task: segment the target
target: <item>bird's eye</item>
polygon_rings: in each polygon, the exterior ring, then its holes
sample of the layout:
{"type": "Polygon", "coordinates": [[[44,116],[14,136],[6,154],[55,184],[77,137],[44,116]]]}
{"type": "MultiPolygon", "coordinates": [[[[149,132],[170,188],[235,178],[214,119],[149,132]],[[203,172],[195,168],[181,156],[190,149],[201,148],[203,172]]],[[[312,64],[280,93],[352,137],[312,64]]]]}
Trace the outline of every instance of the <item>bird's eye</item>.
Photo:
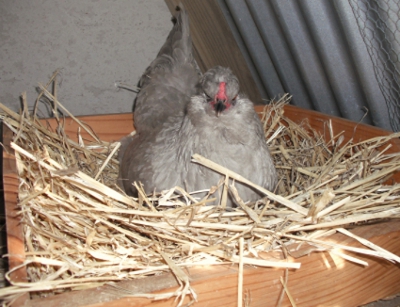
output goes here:
{"type": "Polygon", "coordinates": [[[236,100],[238,95],[234,96],[232,99],[232,103],[235,104],[236,102],[236,100]]]}

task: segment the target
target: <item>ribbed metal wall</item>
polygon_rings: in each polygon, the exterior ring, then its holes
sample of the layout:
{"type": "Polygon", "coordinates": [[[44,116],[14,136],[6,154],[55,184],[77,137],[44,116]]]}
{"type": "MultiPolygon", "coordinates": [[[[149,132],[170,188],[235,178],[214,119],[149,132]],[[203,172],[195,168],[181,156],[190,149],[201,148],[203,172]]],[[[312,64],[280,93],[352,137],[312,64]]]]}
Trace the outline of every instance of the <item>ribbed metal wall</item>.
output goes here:
{"type": "Polygon", "coordinates": [[[313,109],[327,114],[344,117],[354,121],[359,121],[392,130],[386,103],[375,74],[374,67],[360,31],[352,8],[347,0],[248,0],[244,1],[230,0],[217,0],[243,53],[263,98],[268,100],[288,92],[293,96],[292,103],[303,108],[313,109]]]}

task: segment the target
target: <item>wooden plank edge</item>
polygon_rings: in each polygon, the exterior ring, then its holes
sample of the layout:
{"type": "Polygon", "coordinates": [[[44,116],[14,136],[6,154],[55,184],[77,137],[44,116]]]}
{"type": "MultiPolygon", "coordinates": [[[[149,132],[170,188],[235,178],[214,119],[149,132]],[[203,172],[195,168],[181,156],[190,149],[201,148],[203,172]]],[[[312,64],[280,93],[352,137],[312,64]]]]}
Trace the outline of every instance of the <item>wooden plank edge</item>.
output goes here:
{"type": "MultiPolygon", "coordinates": [[[[14,152],[10,145],[13,135],[12,131],[7,126],[2,123],[3,139],[3,188],[5,207],[8,257],[7,258],[9,270],[17,267],[23,263],[25,259],[25,253],[23,232],[23,228],[20,222],[18,203],[18,189],[19,183],[14,152]]],[[[27,273],[25,267],[22,267],[9,274],[10,280],[13,282],[28,282],[27,273]]],[[[29,300],[29,293],[21,296],[13,302],[13,307],[22,306],[29,300]]]]}

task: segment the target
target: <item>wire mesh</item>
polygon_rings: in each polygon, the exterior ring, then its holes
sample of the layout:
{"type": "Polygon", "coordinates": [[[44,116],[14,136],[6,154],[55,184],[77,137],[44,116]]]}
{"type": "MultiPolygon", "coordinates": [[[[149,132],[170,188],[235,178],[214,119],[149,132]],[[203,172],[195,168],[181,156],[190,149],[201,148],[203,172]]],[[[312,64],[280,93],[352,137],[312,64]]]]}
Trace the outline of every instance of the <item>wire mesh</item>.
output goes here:
{"type": "Polygon", "coordinates": [[[369,54],[373,63],[375,76],[386,102],[389,111],[390,125],[394,131],[400,131],[400,58],[400,0],[349,0],[351,7],[356,18],[359,29],[367,48],[369,54]]]}

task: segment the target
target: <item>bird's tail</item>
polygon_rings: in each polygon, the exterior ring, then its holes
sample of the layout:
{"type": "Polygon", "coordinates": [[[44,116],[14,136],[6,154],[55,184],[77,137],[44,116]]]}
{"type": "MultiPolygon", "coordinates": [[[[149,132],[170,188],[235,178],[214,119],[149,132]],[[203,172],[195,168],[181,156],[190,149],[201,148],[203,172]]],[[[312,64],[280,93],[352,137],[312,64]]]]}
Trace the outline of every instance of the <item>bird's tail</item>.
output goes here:
{"type": "Polygon", "coordinates": [[[190,34],[189,21],[189,17],[187,12],[181,4],[177,15],[175,24],[173,28],[169,34],[164,44],[161,48],[159,52],[157,57],[164,57],[162,56],[170,57],[177,61],[182,62],[192,61],[192,42],[190,34]]]}
{"type": "Polygon", "coordinates": [[[161,69],[164,72],[173,70],[177,67],[187,64],[190,64],[197,69],[197,65],[195,62],[192,51],[192,42],[190,34],[189,21],[189,17],[187,11],[181,6],[177,15],[175,24],[168,36],[164,44],[161,48],[157,56],[145,71],[139,83],[141,87],[147,84],[151,79],[153,74],[159,74],[161,69]]]}
{"type": "Polygon", "coordinates": [[[192,95],[196,93],[196,87],[201,73],[193,57],[188,14],[186,10],[182,7],[177,16],[175,24],[159,52],[157,56],[143,74],[139,82],[140,90],[135,100],[134,108],[135,116],[135,124],[137,131],[152,130],[158,129],[165,121],[172,116],[183,116],[186,106],[192,95]]]}

